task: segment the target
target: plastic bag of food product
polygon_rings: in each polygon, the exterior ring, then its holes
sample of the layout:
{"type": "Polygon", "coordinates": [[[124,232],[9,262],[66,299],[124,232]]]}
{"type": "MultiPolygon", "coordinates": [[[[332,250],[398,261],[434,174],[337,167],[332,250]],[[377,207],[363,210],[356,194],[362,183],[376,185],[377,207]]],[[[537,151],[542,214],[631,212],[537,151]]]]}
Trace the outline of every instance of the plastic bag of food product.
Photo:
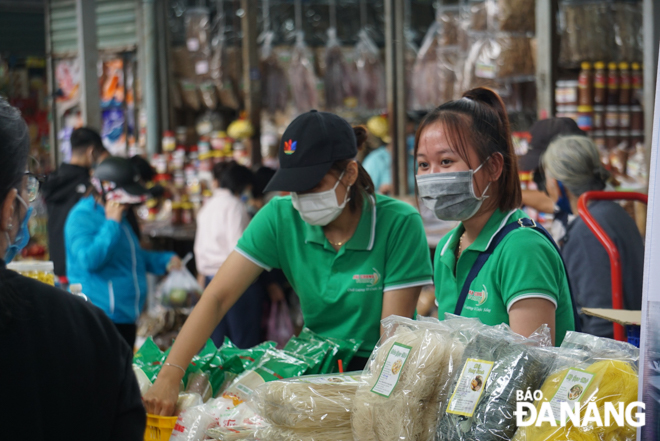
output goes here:
{"type": "Polygon", "coordinates": [[[606,2],[590,0],[563,0],[559,6],[559,16],[558,23],[560,38],[560,44],[559,63],[561,67],[570,68],[577,68],[584,61],[610,60],[617,51],[614,28],[614,20],[611,2],[606,2]]]}
{"type": "Polygon", "coordinates": [[[353,433],[356,441],[375,440],[432,440],[441,404],[445,401],[452,375],[463,353],[463,344],[453,336],[453,331],[443,323],[422,322],[396,316],[391,316],[381,321],[384,331],[367,364],[354,399],[354,408],[352,418],[353,433]]]}
{"type": "Polygon", "coordinates": [[[621,406],[626,410],[631,403],[637,401],[638,387],[638,377],[637,364],[639,357],[639,349],[627,343],[575,332],[568,332],[561,346],[559,355],[552,364],[552,372],[546,379],[540,389],[542,398],[534,403],[536,416],[550,414],[556,421],[555,425],[545,421],[518,428],[513,441],[544,441],[567,440],[593,441],[610,440],[631,441],[636,439],[636,430],[621,416],[621,425],[614,417],[606,419],[609,406],[616,410],[621,406]],[[566,404],[572,411],[579,406],[578,420],[565,416],[565,420],[561,421],[562,416],[561,407],[566,404]],[[591,421],[583,421],[588,416],[591,421]],[[576,425],[577,421],[585,424],[576,425]]]}
{"type": "Polygon", "coordinates": [[[142,369],[134,364],[133,365],[133,370],[137,380],[141,395],[142,397],[146,394],[153,384],[154,383],[150,380],[142,369]]]}
{"type": "Polygon", "coordinates": [[[180,270],[171,270],[159,287],[160,297],[160,301],[163,306],[170,307],[174,307],[189,308],[194,306],[199,300],[203,291],[195,278],[188,270],[184,264],[180,270]]]}
{"type": "Polygon", "coordinates": [[[291,62],[288,71],[289,82],[292,93],[293,102],[298,113],[302,113],[317,108],[318,104],[317,79],[314,70],[314,65],[311,53],[306,45],[304,41],[304,32],[298,31],[296,37],[296,42],[292,52],[291,62]]]}
{"type": "Polygon", "coordinates": [[[353,441],[352,433],[349,427],[340,429],[330,428],[299,430],[295,430],[283,427],[275,426],[269,426],[256,430],[256,436],[258,440],[279,441],[353,441]]]}
{"type": "Polygon", "coordinates": [[[305,361],[283,351],[268,349],[257,365],[253,368],[244,372],[236,378],[222,394],[222,398],[233,400],[235,406],[247,401],[257,387],[265,383],[281,379],[296,377],[301,375],[309,368],[309,364],[305,361]]]}
{"type": "MultiPolygon", "coordinates": [[[[228,58],[225,41],[222,27],[212,42],[212,55],[210,61],[210,76],[216,90],[219,101],[224,107],[236,110],[240,109],[240,103],[235,86],[228,71],[228,58]]],[[[206,106],[210,109],[215,111],[215,108],[206,106]]]]}
{"type": "Polygon", "coordinates": [[[468,19],[469,17],[469,29],[473,31],[484,31],[488,30],[488,0],[468,0],[466,6],[468,19]]]}
{"type": "Polygon", "coordinates": [[[177,401],[175,413],[179,415],[183,412],[193,407],[199,406],[203,404],[203,400],[201,396],[197,393],[184,392],[179,394],[177,401]]]}
{"type": "MultiPolygon", "coordinates": [[[[142,345],[134,355],[133,360],[133,367],[136,374],[141,391],[145,386],[148,391],[148,387],[155,381],[162,366],[164,358],[164,354],[155,343],[152,337],[148,337],[144,344],[142,345]]],[[[146,389],[143,393],[146,393],[146,389]]]]}
{"type": "Polygon", "coordinates": [[[490,0],[487,9],[489,22],[488,27],[490,31],[525,32],[535,32],[536,6],[536,2],[528,0],[490,0]]]}
{"type": "Polygon", "coordinates": [[[289,83],[286,74],[279,61],[272,46],[274,34],[271,30],[263,34],[260,38],[263,42],[261,50],[261,66],[262,80],[263,106],[269,113],[273,114],[286,111],[288,100],[288,91],[289,83]]]}
{"type": "Polygon", "coordinates": [[[310,429],[335,429],[339,428],[350,429],[353,400],[359,384],[361,373],[353,373],[326,375],[313,375],[266,383],[255,390],[248,404],[270,424],[297,430],[310,429]]]}
{"type": "Polygon", "coordinates": [[[348,366],[362,344],[362,340],[352,339],[345,340],[341,339],[321,336],[315,333],[308,328],[304,328],[298,337],[300,339],[313,341],[314,339],[327,342],[331,345],[331,349],[327,354],[325,359],[322,365],[320,373],[326,374],[339,372],[339,359],[344,367],[348,366]]]}
{"type": "Polygon", "coordinates": [[[183,411],[179,416],[176,424],[171,434],[170,441],[201,441],[206,437],[205,433],[207,429],[215,424],[214,418],[205,411],[204,406],[196,406],[183,411]]]}
{"type": "Polygon", "coordinates": [[[199,90],[202,102],[207,109],[211,110],[215,110],[218,106],[218,98],[215,83],[212,81],[205,81],[199,84],[199,90]]]}
{"type": "Polygon", "coordinates": [[[217,353],[221,360],[221,363],[225,371],[238,375],[255,366],[266,353],[267,349],[271,349],[276,346],[276,342],[264,342],[250,349],[244,350],[237,347],[226,337],[223,345],[219,348],[217,353]]]}
{"type": "Polygon", "coordinates": [[[517,392],[535,391],[541,384],[547,373],[553,355],[540,345],[551,345],[550,329],[545,325],[528,339],[512,332],[508,326],[500,325],[495,327],[481,328],[465,347],[461,361],[457,366],[450,391],[451,396],[447,403],[441,407],[435,441],[466,441],[470,440],[497,441],[511,440],[516,431],[517,392]]]}
{"type": "Polygon", "coordinates": [[[285,351],[297,356],[304,356],[310,365],[309,369],[303,375],[311,375],[318,374],[321,370],[323,363],[331,349],[331,344],[325,341],[316,339],[310,340],[301,339],[293,336],[284,347],[285,351]]]}
{"type": "Polygon", "coordinates": [[[189,8],[185,13],[184,22],[186,37],[186,47],[191,54],[200,53],[210,55],[210,22],[209,9],[202,7],[189,8]]]}
{"type": "Polygon", "coordinates": [[[643,6],[642,2],[616,1],[612,4],[616,47],[616,54],[613,59],[616,61],[643,60],[643,27],[641,24],[643,21],[643,6]]]}
{"type": "Polygon", "coordinates": [[[353,86],[354,81],[351,70],[346,62],[340,43],[337,37],[336,28],[328,28],[328,40],[325,51],[325,72],[324,79],[326,106],[329,109],[334,109],[345,106],[346,100],[354,95],[353,86]]]}
{"type": "Polygon", "coordinates": [[[206,435],[213,439],[221,441],[237,441],[239,440],[256,441],[255,434],[257,428],[252,427],[235,426],[237,427],[217,427],[206,430],[206,435]]]}
{"type": "Polygon", "coordinates": [[[361,30],[358,35],[358,43],[356,47],[357,80],[358,90],[358,96],[359,106],[364,109],[373,110],[380,110],[386,108],[386,95],[385,72],[378,48],[374,42],[369,36],[366,30],[361,30]]]}
{"type": "Polygon", "coordinates": [[[197,85],[194,81],[188,80],[182,80],[179,82],[181,91],[181,96],[184,104],[189,108],[195,111],[199,111],[201,108],[201,104],[200,99],[198,93],[198,89],[197,85]]]}

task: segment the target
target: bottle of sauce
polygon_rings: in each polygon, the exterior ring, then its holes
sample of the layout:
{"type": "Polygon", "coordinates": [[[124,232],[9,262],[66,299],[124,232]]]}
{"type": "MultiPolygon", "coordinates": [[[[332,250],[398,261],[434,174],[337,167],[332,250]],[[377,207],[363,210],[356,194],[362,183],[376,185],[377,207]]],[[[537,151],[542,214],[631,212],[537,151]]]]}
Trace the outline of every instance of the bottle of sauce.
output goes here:
{"type": "Polygon", "coordinates": [[[594,65],[594,83],[593,85],[594,97],[593,101],[595,106],[602,106],[606,105],[607,93],[606,87],[606,83],[605,62],[596,62],[594,65]]]}
{"type": "Polygon", "coordinates": [[[174,132],[170,131],[165,131],[163,135],[162,144],[162,148],[163,152],[171,152],[175,150],[176,145],[176,141],[175,137],[174,132]]]}
{"type": "Polygon", "coordinates": [[[629,69],[629,64],[625,62],[619,63],[619,90],[620,88],[619,97],[619,105],[631,105],[631,73],[629,69]]]}
{"type": "Polygon", "coordinates": [[[619,92],[619,78],[616,63],[609,63],[608,67],[607,90],[607,105],[605,109],[605,129],[608,131],[618,131],[619,127],[619,108],[618,104],[619,92]]]}
{"type": "Polygon", "coordinates": [[[643,109],[641,105],[643,82],[641,67],[639,63],[632,63],[631,82],[631,97],[630,120],[630,131],[635,132],[637,137],[641,132],[643,138],[644,122],[644,116],[643,109]]]}
{"type": "Polygon", "coordinates": [[[590,62],[583,62],[581,65],[582,70],[580,72],[578,79],[578,106],[587,106],[591,107],[594,103],[593,98],[593,86],[591,66],[590,62]]]}

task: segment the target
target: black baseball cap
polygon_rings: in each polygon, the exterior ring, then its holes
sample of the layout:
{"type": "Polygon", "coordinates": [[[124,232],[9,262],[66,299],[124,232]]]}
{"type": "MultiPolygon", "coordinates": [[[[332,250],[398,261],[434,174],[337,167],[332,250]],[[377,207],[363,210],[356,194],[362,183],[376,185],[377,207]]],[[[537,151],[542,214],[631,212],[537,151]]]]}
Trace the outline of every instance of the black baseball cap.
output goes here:
{"type": "Polygon", "coordinates": [[[528,152],[524,155],[519,157],[519,168],[523,171],[534,171],[538,169],[541,156],[547,149],[550,143],[557,137],[561,135],[569,136],[574,135],[586,136],[586,133],[580,129],[575,121],[570,118],[561,117],[559,118],[553,118],[537,121],[530,129],[531,140],[528,152]]]}
{"type": "Polygon", "coordinates": [[[140,184],[140,173],[130,160],[120,157],[109,157],[96,167],[94,171],[94,177],[102,181],[107,181],[114,182],[118,188],[121,188],[131,195],[140,196],[147,194],[148,190],[140,184]]]}
{"type": "Polygon", "coordinates": [[[357,154],[357,142],[353,128],[347,121],[334,114],[312,110],[297,117],[287,128],[282,137],[278,153],[280,168],[269,182],[264,191],[268,192],[272,191],[303,192],[314,188],[328,172],[336,161],[355,158],[357,154]]]}

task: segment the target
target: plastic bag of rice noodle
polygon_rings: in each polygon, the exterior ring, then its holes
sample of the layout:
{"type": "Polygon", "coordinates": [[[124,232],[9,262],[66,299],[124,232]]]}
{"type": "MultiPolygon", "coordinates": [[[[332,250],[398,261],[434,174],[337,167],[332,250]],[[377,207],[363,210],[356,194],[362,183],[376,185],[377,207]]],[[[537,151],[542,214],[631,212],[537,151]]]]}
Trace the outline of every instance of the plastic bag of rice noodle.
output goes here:
{"type": "Polygon", "coordinates": [[[226,336],[223,345],[218,349],[217,354],[225,371],[238,375],[251,368],[259,362],[267,350],[275,347],[277,343],[268,341],[246,350],[236,347],[226,336]]]}
{"type": "Polygon", "coordinates": [[[515,334],[506,324],[493,327],[481,327],[465,347],[461,361],[456,367],[451,387],[449,401],[441,407],[435,441],[503,441],[512,439],[516,429],[517,392],[535,391],[541,385],[555,354],[544,347],[551,344],[549,328],[545,325],[528,338],[515,334]]]}
{"type": "Polygon", "coordinates": [[[295,356],[282,351],[268,349],[257,365],[253,369],[246,371],[237,377],[222,394],[223,398],[232,400],[235,406],[247,401],[253,393],[256,388],[268,382],[294,377],[300,376],[309,368],[309,364],[305,361],[295,356]]]}
{"type": "Polygon", "coordinates": [[[576,332],[568,332],[554,361],[550,374],[540,387],[541,399],[534,402],[537,417],[548,414],[551,408],[553,418],[561,419],[561,403],[568,403],[572,411],[578,405],[580,426],[572,419],[567,417],[563,424],[551,424],[547,421],[518,428],[513,441],[598,441],[605,440],[632,441],[636,439],[636,428],[631,426],[623,415],[620,422],[614,417],[606,418],[610,404],[617,414],[621,405],[625,411],[632,402],[637,401],[638,387],[638,369],[639,349],[627,343],[576,332]],[[588,416],[587,424],[583,421],[588,416]]]}
{"type": "Polygon", "coordinates": [[[289,353],[299,356],[303,356],[310,366],[304,375],[311,375],[318,374],[321,370],[324,362],[328,354],[331,350],[331,343],[317,339],[309,339],[309,340],[292,337],[285,346],[284,350],[289,353]]]}
{"type": "Polygon", "coordinates": [[[255,435],[258,440],[271,441],[353,441],[352,431],[348,428],[331,428],[333,427],[300,430],[296,430],[278,426],[268,426],[256,431],[255,435]]]}
{"type": "Polygon", "coordinates": [[[308,376],[279,381],[269,382],[257,388],[248,404],[270,424],[298,430],[303,429],[335,429],[339,428],[350,429],[354,397],[360,382],[361,371],[352,373],[308,376]]]}
{"type": "Polygon", "coordinates": [[[134,355],[133,360],[133,368],[139,383],[142,394],[146,393],[157,377],[162,365],[164,354],[155,343],[150,336],[134,355]]]}
{"type": "Polygon", "coordinates": [[[219,427],[208,429],[205,434],[212,439],[222,441],[237,441],[241,440],[252,441],[258,441],[255,437],[256,428],[251,427],[242,427],[239,426],[235,427],[219,427]]]}
{"type": "Polygon", "coordinates": [[[322,336],[305,327],[297,338],[301,340],[306,340],[311,342],[318,341],[322,341],[330,344],[331,348],[323,362],[319,373],[326,374],[339,372],[338,364],[341,359],[343,366],[348,366],[364,341],[356,339],[342,339],[322,336]]]}
{"type": "Polygon", "coordinates": [[[432,439],[440,407],[447,396],[452,375],[462,355],[463,345],[454,335],[454,331],[444,323],[416,321],[396,316],[391,316],[381,321],[384,331],[367,364],[355,397],[352,419],[353,433],[356,441],[387,440],[407,440],[424,441],[432,439]]]}

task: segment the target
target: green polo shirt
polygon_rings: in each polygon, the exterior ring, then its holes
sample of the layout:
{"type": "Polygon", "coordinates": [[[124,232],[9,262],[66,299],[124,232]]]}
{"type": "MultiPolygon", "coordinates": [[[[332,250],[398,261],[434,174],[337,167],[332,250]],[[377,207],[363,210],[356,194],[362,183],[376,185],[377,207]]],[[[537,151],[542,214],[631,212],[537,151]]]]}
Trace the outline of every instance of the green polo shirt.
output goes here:
{"type": "Polygon", "coordinates": [[[414,207],[386,196],[378,195],[374,197],[366,197],[360,221],[352,238],[337,253],[325,236],[322,227],[307,224],[293,207],[290,196],[275,198],[257,213],[239,241],[236,250],[254,263],[266,269],[281,268],[299,297],[306,326],[318,334],[329,337],[362,339],[363,343],[357,355],[363,357],[369,356],[380,337],[380,324],[384,291],[432,284],[432,269],[429,252],[421,217],[414,207]]]}
{"type": "MultiPolygon", "coordinates": [[[[509,324],[508,311],[516,301],[529,298],[544,298],[556,305],[556,346],[560,345],[567,331],[575,329],[571,298],[565,270],[559,253],[543,234],[530,228],[519,228],[507,234],[494,251],[472,283],[461,316],[478,318],[484,323],[490,325],[509,324]]],[[[455,249],[464,230],[462,223],[443,238],[438,246],[435,257],[435,285],[440,318],[445,312],[454,313],[460,292],[471,268],[480,253],[486,250],[491,240],[504,226],[527,216],[519,209],[507,213],[497,210],[493,214],[473,244],[463,251],[455,268],[455,249]]]]}

